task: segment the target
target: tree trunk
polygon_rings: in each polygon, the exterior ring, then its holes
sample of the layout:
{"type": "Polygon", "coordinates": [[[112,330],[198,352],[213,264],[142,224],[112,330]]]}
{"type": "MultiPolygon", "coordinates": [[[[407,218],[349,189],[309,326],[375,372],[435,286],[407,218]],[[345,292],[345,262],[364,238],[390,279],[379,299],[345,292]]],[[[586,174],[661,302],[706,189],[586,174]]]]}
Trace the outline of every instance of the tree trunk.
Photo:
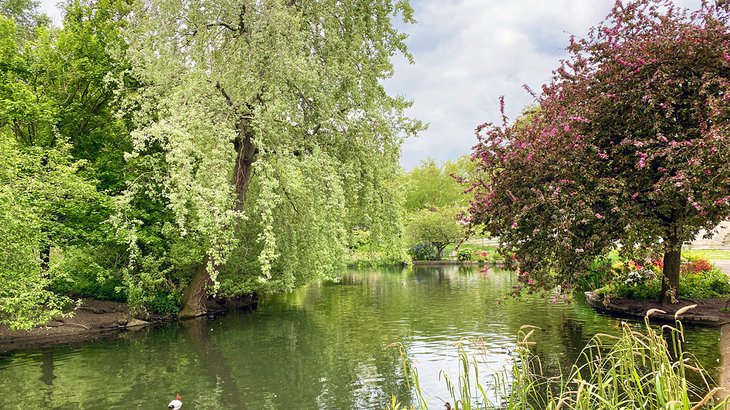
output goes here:
{"type": "MultiPolygon", "coordinates": [[[[234,147],[237,153],[232,180],[236,195],[234,207],[235,211],[242,211],[247,191],[252,175],[252,168],[257,150],[253,143],[253,132],[245,119],[241,119],[237,125],[238,136],[234,141],[234,147]]],[[[202,264],[196,271],[194,276],[185,291],[183,297],[180,318],[188,318],[206,315],[207,286],[213,283],[207,268],[210,259],[207,255],[202,264]]],[[[213,260],[213,269],[218,273],[221,266],[213,260]]]]}
{"type": "Polygon", "coordinates": [[[679,296],[679,285],[681,257],[681,244],[678,239],[676,228],[673,228],[672,234],[669,235],[663,259],[663,269],[662,286],[660,296],[660,303],[667,304],[677,303],[679,296]]]}
{"type": "Polygon", "coordinates": [[[207,287],[212,283],[207,267],[209,259],[207,257],[203,264],[198,267],[190,283],[187,287],[184,293],[182,303],[182,308],[179,315],[180,318],[189,318],[201,316],[206,314],[207,287]]]}
{"type": "Polygon", "coordinates": [[[441,246],[437,245],[437,259],[439,260],[443,260],[443,252],[445,248],[446,245],[441,246]]]}

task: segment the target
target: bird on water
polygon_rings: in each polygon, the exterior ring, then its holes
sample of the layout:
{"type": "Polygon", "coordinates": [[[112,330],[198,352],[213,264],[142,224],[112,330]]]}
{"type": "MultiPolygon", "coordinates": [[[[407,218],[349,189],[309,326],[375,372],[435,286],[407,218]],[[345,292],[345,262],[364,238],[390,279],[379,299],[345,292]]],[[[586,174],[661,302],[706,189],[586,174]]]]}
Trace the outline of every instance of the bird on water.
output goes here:
{"type": "Polygon", "coordinates": [[[181,409],[182,405],[181,396],[180,394],[177,394],[175,399],[170,402],[167,408],[173,410],[177,410],[181,409]]]}

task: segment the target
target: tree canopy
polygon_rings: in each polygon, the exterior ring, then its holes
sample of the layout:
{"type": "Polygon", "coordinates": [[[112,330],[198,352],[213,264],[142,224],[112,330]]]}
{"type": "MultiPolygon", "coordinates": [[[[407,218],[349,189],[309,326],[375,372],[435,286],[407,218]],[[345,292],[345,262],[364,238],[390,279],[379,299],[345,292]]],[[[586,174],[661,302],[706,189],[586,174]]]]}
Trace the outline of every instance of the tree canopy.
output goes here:
{"type": "Polygon", "coordinates": [[[137,130],[132,133],[134,148],[128,159],[138,174],[125,193],[118,225],[136,255],[127,278],[131,288],[148,276],[144,261],[160,266],[150,281],[163,281],[166,270],[181,266],[167,247],[151,251],[140,242],[139,227],[158,223],[168,243],[198,244],[185,256],[197,272],[185,293],[183,315],[201,314],[208,284],[215,292],[222,282],[224,292],[263,289],[285,289],[334,271],[354,226],[371,230],[371,240],[395,252],[402,252],[392,241],[400,242],[399,197],[394,188],[401,141],[422,127],[402,113],[411,102],[387,95],[380,81],[393,73],[390,58],[398,52],[409,58],[402,34],[392,25],[391,18],[399,14],[407,23],[411,21],[411,9],[406,1],[390,1],[342,3],[337,1],[240,1],[188,2],[166,0],[137,3],[125,34],[130,42],[128,53],[135,77],[144,85],[132,100],[140,106],[136,114],[137,130]],[[170,213],[169,219],[153,221],[134,213],[139,201],[151,201],[170,213]],[[221,271],[236,279],[226,284],[221,271]],[[235,266],[225,266],[230,257],[236,258],[235,266]]]}
{"type": "Polygon", "coordinates": [[[501,238],[505,253],[515,254],[524,284],[548,289],[557,285],[572,286],[594,258],[620,245],[621,252],[638,259],[654,252],[664,254],[664,302],[677,297],[681,243],[690,240],[703,228],[711,230],[730,215],[730,38],[727,9],[706,3],[694,13],[677,7],[670,1],[639,0],[627,2],[617,1],[608,18],[582,39],[571,39],[568,49],[571,57],[554,72],[552,81],[536,96],[539,107],[514,126],[485,124],[478,128],[479,143],[474,152],[487,178],[474,185],[477,194],[471,206],[473,220],[501,238]]]}
{"type": "Polygon", "coordinates": [[[128,147],[125,122],[114,115],[115,87],[107,81],[108,77],[125,70],[123,65],[109,55],[108,50],[122,43],[118,31],[120,3],[97,2],[92,3],[76,2],[67,4],[63,29],[46,26],[47,17],[38,14],[36,2],[2,1],[0,20],[0,132],[3,175],[2,225],[10,230],[0,238],[2,259],[3,295],[0,299],[0,321],[15,327],[27,328],[59,312],[68,299],[56,289],[78,280],[84,269],[91,284],[113,272],[114,265],[125,258],[109,224],[102,223],[111,215],[113,202],[110,196],[123,185],[123,151],[128,147]]]}
{"type": "Polygon", "coordinates": [[[423,244],[431,244],[437,252],[436,258],[442,259],[444,247],[450,244],[463,242],[469,235],[468,228],[463,220],[471,195],[465,191],[463,184],[467,181],[473,181],[477,163],[468,156],[463,156],[454,161],[447,161],[441,165],[437,164],[435,160],[429,158],[422,161],[419,165],[403,176],[403,186],[405,199],[404,208],[406,212],[406,238],[411,246],[419,246],[423,244]]]}
{"type": "Polygon", "coordinates": [[[392,260],[404,261],[402,205],[398,163],[401,141],[421,129],[423,124],[404,115],[411,102],[387,94],[380,81],[392,75],[391,57],[399,53],[410,59],[403,34],[391,23],[396,17],[412,23],[412,12],[407,1],[354,2],[322,1],[262,1],[210,2],[91,0],[65,2],[63,27],[52,27],[33,0],[0,0],[0,277],[4,284],[0,297],[0,323],[26,329],[64,311],[71,300],[83,296],[124,300],[138,313],[176,313],[182,303],[194,314],[201,313],[208,293],[228,296],[287,289],[334,273],[344,262],[343,251],[367,234],[369,250],[392,260]]]}

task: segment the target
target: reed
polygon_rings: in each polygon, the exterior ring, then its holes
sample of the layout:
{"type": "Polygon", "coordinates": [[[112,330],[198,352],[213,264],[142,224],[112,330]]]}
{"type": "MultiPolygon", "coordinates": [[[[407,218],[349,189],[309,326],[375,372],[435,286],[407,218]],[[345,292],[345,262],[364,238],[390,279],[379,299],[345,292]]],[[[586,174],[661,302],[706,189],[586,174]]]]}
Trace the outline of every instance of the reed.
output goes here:
{"type": "MultiPolygon", "coordinates": [[[[527,326],[520,329],[511,365],[499,371],[487,381],[480,381],[479,372],[481,365],[478,355],[469,356],[463,344],[458,345],[460,367],[457,379],[452,379],[443,373],[452,408],[465,410],[480,409],[488,410],[495,409],[547,409],[551,410],[584,409],[669,409],[673,410],[730,409],[730,399],[719,399],[722,389],[714,386],[712,380],[691,354],[684,351],[684,329],[679,317],[683,311],[675,315],[675,323],[657,328],[650,326],[649,317],[655,311],[648,311],[642,328],[639,332],[626,323],[622,323],[620,335],[596,334],[582,351],[579,358],[571,367],[569,372],[562,372],[556,376],[545,375],[540,359],[532,351],[534,327],[527,326]],[[691,372],[696,376],[689,378],[700,382],[690,382],[688,376],[691,372]]],[[[428,409],[427,404],[418,382],[417,372],[405,358],[402,365],[409,368],[406,374],[416,393],[417,402],[408,409],[428,409]]],[[[406,408],[393,399],[387,408],[393,410],[406,408]]]]}

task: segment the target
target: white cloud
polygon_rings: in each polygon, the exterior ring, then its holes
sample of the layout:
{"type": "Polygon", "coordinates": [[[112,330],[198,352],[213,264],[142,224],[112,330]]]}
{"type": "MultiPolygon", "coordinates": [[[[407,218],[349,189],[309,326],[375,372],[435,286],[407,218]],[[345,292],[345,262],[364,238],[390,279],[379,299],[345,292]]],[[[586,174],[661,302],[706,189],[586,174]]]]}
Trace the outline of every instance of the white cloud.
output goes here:
{"type": "MultiPolygon", "coordinates": [[[[476,141],[473,131],[480,122],[499,122],[499,96],[505,96],[507,117],[515,118],[524,106],[532,102],[532,97],[522,88],[525,83],[536,91],[550,78],[552,70],[558,67],[560,59],[567,56],[564,50],[571,34],[584,37],[590,27],[596,25],[607,15],[614,4],[614,0],[513,0],[509,2],[494,0],[413,0],[417,25],[402,27],[409,35],[408,45],[415,58],[415,65],[410,65],[403,59],[397,59],[395,77],[387,81],[386,86],[391,92],[406,96],[415,102],[410,114],[430,124],[430,128],[418,138],[405,141],[403,149],[402,165],[409,169],[428,156],[440,161],[454,159],[469,152],[476,141]]],[[[680,0],[680,5],[695,6],[700,0],[680,0]]]]}
{"type": "MultiPolygon", "coordinates": [[[[564,49],[571,34],[581,36],[606,17],[615,0],[452,0],[411,0],[418,24],[402,27],[410,36],[408,44],[417,64],[410,66],[404,58],[395,59],[395,77],[385,82],[389,91],[415,100],[410,115],[430,124],[430,128],[418,138],[405,141],[403,149],[402,166],[409,169],[428,156],[440,161],[454,159],[469,152],[476,142],[473,131],[478,124],[488,121],[499,121],[499,96],[505,96],[507,114],[511,119],[518,115],[523,107],[532,102],[532,97],[521,87],[526,84],[536,91],[550,78],[552,71],[566,55],[564,49]]],[[[62,16],[54,0],[41,0],[41,7],[59,24],[62,16]]],[[[679,5],[696,8],[701,0],[676,0],[679,5]]]]}

